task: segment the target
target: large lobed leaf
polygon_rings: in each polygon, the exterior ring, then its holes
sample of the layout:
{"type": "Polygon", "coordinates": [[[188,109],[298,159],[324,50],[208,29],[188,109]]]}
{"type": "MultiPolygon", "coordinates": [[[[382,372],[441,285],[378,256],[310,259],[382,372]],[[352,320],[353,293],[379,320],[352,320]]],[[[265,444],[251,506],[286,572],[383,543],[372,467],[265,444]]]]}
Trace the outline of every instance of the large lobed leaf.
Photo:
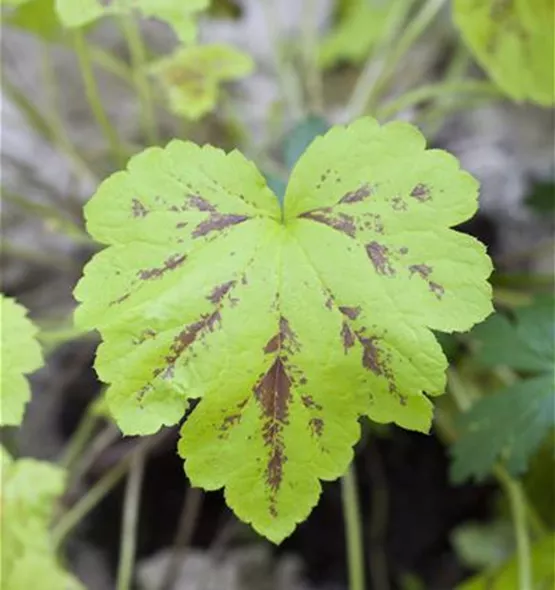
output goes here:
{"type": "Polygon", "coordinates": [[[555,5],[552,0],[454,0],[454,19],[466,43],[477,59],[497,84],[512,98],[519,101],[530,100],[546,106],[555,103],[555,70],[553,64],[553,25],[555,18],[555,5]]]}
{"type": "Polygon", "coordinates": [[[170,106],[173,112],[190,119],[198,119],[215,108],[217,103],[220,84],[226,81],[242,78],[250,74],[254,68],[254,62],[249,55],[228,45],[220,44],[198,45],[179,49],[172,55],[162,58],[151,65],[150,70],[160,81],[168,96],[170,106]]]}
{"type": "Polygon", "coordinates": [[[95,364],[100,377],[111,386],[106,394],[112,415],[126,434],[145,434],[181,420],[188,398],[203,398],[183,426],[179,448],[192,484],[213,490],[225,486],[226,500],[237,515],[276,543],[289,534],[317,502],[322,481],[342,476],[352,458],[352,448],[359,436],[359,415],[427,433],[432,419],[432,405],[428,398],[444,391],[446,360],[431,330],[465,330],[490,313],[489,260],[481,243],[449,228],[472,216],[477,207],[477,182],[446,152],[425,149],[425,140],[415,128],[402,122],[381,126],[367,117],[347,127],[336,127],[314,141],[295,166],[286,193],[283,213],[257,168],[236,151],[227,154],[215,148],[173,140],[165,149],[151,148],[131,159],[127,170],[107,179],[86,207],[87,226],[94,239],[108,246],[89,263],[74,295],[81,302],[75,318],[83,328],[98,328],[103,338],[95,364]]]}
{"type": "Polygon", "coordinates": [[[1,357],[0,370],[0,425],[19,425],[22,421],[26,403],[30,400],[30,388],[25,375],[29,374],[41,367],[43,360],[40,346],[36,340],[37,329],[27,317],[27,310],[15,301],[0,294],[0,336],[1,340],[0,353],[1,357]]]}
{"type": "Polygon", "coordinates": [[[207,8],[210,0],[56,0],[57,11],[62,24],[69,28],[80,27],[95,21],[103,16],[128,13],[135,9],[140,11],[143,16],[155,18],[168,23],[174,30],[181,41],[187,43],[194,41],[196,34],[196,26],[193,18],[197,13],[207,8]]]}
{"type": "Polygon", "coordinates": [[[49,530],[50,523],[57,498],[63,493],[66,475],[65,471],[56,466],[32,459],[20,459],[14,461],[4,449],[0,446],[0,454],[2,477],[0,524],[2,532],[0,538],[2,559],[0,576],[2,587],[8,590],[25,590],[36,587],[39,582],[41,590],[78,590],[82,588],[81,584],[59,566],[53,553],[49,530]]]}
{"type": "Polygon", "coordinates": [[[471,476],[481,479],[485,478],[498,460],[504,461],[509,471],[516,475],[526,470],[529,459],[555,424],[555,392],[554,373],[555,319],[553,314],[554,300],[549,298],[517,311],[513,321],[501,314],[495,314],[472,332],[480,346],[477,352],[477,361],[486,367],[505,366],[527,375],[512,385],[501,389],[477,402],[470,411],[462,415],[459,421],[460,437],[453,447],[452,477],[458,483],[471,476]]]}

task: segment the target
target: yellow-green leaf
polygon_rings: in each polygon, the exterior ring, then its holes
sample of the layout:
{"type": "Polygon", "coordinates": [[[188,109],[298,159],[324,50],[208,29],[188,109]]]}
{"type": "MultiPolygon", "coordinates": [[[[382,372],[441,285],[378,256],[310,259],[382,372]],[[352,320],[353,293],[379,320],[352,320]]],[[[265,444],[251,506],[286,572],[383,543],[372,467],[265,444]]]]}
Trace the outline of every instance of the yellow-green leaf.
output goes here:
{"type": "Polygon", "coordinates": [[[478,61],[482,65],[492,78],[509,96],[518,101],[532,101],[547,106],[555,103],[555,70],[553,60],[553,24],[555,20],[555,5],[552,0],[455,0],[454,9],[454,19],[466,43],[478,61]]]}
{"type": "Polygon", "coordinates": [[[158,78],[168,97],[170,108],[177,114],[190,119],[198,119],[215,108],[218,99],[219,87],[222,82],[242,78],[251,73],[254,68],[254,62],[249,55],[230,46],[221,44],[199,45],[181,49],[172,55],[161,59],[151,65],[150,71],[158,78]]]}
{"type": "Polygon", "coordinates": [[[40,586],[41,590],[75,590],[82,589],[82,585],[60,567],[53,552],[49,529],[56,501],[63,492],[65,484],[66,474],[64,470],[48,463],[29,459],[12,460],[5,450],[0,447],[2,459],[2,477],[0,523],[2,532],[0,538],[2,559],[0,576],[3,588],[7,590],[28,590],[40,586]]]}
{"type": "Polygon", "coordinates": [[[196,32],[195,16],[201,11],[207,8],[210,0],[56,0],[56,6],[60,20],[65,26],[70,28],[83,26],[107,15],[122,14],[128,13],[136,9],[144,16],[158,19],[167,23],[172,27],[181,41],[188,44],[195,40],[196,32]]]}
{"type": "Polygon", "coordinates": [[[127,170],[107,179],[86,207],[87,229],[97,241],[108,246],[88,264],[74,294],[81,303],[75,318],[81,327],[98,329],[103,337],[95,365],[101,379],[110,384],[106,395],[114,420],[129,434],[149,433],[181,419],[189,398],[202,398],[183,426],[179,449],[193,484],[210,490],[225,487],[226,500],[236,514],[274,542],[282,541],[307,516],[318,499],[322,481],[341,477],[352,458],[361,415],[426,432],[431,425],[432,405],[428,397],[443,393],[447,362],[431,330],[464,330],[491,313],[490,262],[481,243],[449,228],[472,216],[477,207],[477,181],[459,169],[457,159],[442,151],[425,149],[424,137],[411,125],[393,122],[382,127],[368,117],[346,127],[336,127],[312,143],[294,167],[286,193],[283,212],[259,171],[236,150],[228,154],[211,147],[173,140],[165,149],[151,148],[131,159],[127,170]]]}
{"type": "Polygon", "coordinates": [[[40,346],[36,340],[37,329],[27,317],[27,310],[13,300],[0,294],[0,336],[1,340],[0,353],[1,357],[0,370],[0,425],[17,425],[21,423],[26,405],[30,398],[30,389],[29,384],[25,376],[40,368],[43,362],[40,346]]]}

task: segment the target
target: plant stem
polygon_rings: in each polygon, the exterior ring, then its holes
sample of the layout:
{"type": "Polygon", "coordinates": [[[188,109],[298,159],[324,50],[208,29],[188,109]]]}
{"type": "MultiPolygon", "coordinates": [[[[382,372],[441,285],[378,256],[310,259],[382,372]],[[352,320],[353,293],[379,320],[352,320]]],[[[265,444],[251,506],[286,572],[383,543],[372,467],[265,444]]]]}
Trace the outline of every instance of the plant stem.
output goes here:
{"type": "Polygon", "coordinates": [[[360,508],[358,496],[356,473],[354,463],[352,463],[341,481],[342,491],[343,512],[344,516],[349,578],[349,590],[365,590],[365,571],[363,551],[363,540],[362,536],[360,508]]]}
{"type": "Polygon", "coordinates": [[[516,541],[519,583],[519,590],[533,590],[533,581],[531,559],[530,540],[527,525],[527,513],[526,502],[520,482],[512,478],[503,466],[497,465],[494,469],[495,475],[505,492],[510,504],[513,523],[516,541]]]}
{"type": "Polygon", "coordinates": [[[432,99],[440,99],[450,97],[454,95],[465,94],[484,96],[503,97],[497,87],[488,82],[472,80],[463,80],[460,81],[432,83],[421,86],[393,99],[377,110],[376,115],[377,119],[386,119],[390,118],[401,111],[417,104],[432,99]]]}
{"type": "Polygon", "coordinates": [[[59,461],[60,466],[70,471],[74,464],[85,448],[93,434],[98,418],[92,411],[93,404],[91,403],[85,411],[83,418],[80,421],[68,444],[67,444],[59,461]]]}
{"type": "Polygon", "coordinates": [[[129,469],[133,457],[137,454],[142,454],[147,452],[153,443],[153,436],[141,441],[134,450],[127,455],[112,468],[108,471],[89,489],[87,493],[64,514],[53,527],[51,535],[53,545],[56,550],[63,544],[68,535],[90,511],[96,507],[100,502],[121,480],[129,469]]]}
{"type": "Polygon", "coordinates": [[[280,21],[275,9],[278,3],[271,0],[261,0],[265,18],[268,35],[271,42],[275,66],[277,72],[285,102],[290,110],[293,118],[296,119],[302,112],[302,102],[299,91],[297,78],[288,66],[284,54],[283,48],[280,42],[278,27],[277,25],[280,21]]]}
{"type": "Polygon", "coordinates": [[[384,66],[384,59],[387,59],[388,52],[392,51],[394,40],[399,34],[402,26],[415,1],[416,0],[398,0],[391,10],[389,18],[377,43],[376,49],[369,57],[358,79],[346,108],[346,121],[348,122],[364,113],[373,87],[384,66]],[[378,59],[378,55],[385,53],[385,58],[378,59]]]}
{"type": "Polygon", "coordinates": [[[94,74],[91,56],[88,50],[86,39],[83,32],[79,29],[75,29],[72,33],[73,45],[79,64],[84,86],[86,97],[92,112],[108,143],[111,151],[119,167],[124,167],[127,159],[124,149],[113,126],[110,122],[105,109],[103,105],[99,90],[94,74]]]}
{"type": "Polygon", "coordinates": [[[130,472],[126,487],[124,505],[120,554],[117,579],[117,590],[129,590],[132,582],[135,559],[137,539],[138,517],[140,504],[142,484],[144,475],[145,459],[145,455],[141,453],[136,453],[131,460],[130,472]]]}
{"type": "Polygon", "coordinates": [[[124,15],[122,18],[122,28],[128,47],[130,54],[134,84],[141,103],[141,117],[146,137],[151,146],[159,143],[153,96],[152,95],[151,88],[146,73],[146,51],[139,26],[133,15],[124,15]]]}
{"type": "Polygon", "coordinates": [[[178,577],[179,571],[179,566],[184,557],[184,550],[190,545],[202,504],[203,494],[201,489],[190,487],[187,491],[183,503],[176,535],[173,544],[171,557],[161,583],[160,590],[172,590],[178,577]]]}
{"type": "Polygon", "coordinates": [[[302,23],[302,36],[303,54],[306,76],[309,107],[311,111],[318,114],[322,113],[324,109],[323,100],[323,85],[322,72],[319,66],[318,51],[318,30],[317,23],[318,5],[317,0],[304,0],[303,6],[302,23]]]}

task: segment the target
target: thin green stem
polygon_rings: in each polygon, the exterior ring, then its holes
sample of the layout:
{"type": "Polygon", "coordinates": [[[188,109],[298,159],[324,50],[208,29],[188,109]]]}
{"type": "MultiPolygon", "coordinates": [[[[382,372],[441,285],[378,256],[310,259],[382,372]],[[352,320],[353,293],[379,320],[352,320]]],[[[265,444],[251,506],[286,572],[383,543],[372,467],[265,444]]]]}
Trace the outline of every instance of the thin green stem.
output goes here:
{"type": "Polygon", "coordinates": [[[396,0],[391,9],[388,19],[376,44],[376,49],[369,57],[362,70],[346,107],[346,122],[356,118],[365,112],[374,86],[382,71],[390,53],[394,51],[396,41],[411,9],[416,0],[396,0]]]}
{"type": "Polygon", "coordinates": [[[135,449],[128,454],[97,481],[80,500],[75,503],[68,511],[63,514],[53,528],[51,536],[53,545],[56,550],[59,549],[73,529],[98,505],[123,478],[129,469],[133,458],[138,454],[144,454],[148,452],[155,441],[154,437],[144,438],[135,449]]]}
{"type": "Polygon", "coordinates": [[[279,17],[275,10],[277,3],[271,0],[262,0],[262,6],[269,38],[271,42],[275,65],[282,91],[283,96],[289,110],[291,111],[293,118],[297,118],[302,112],[302,101],[299,90],[297,77],[293,71],[289,66],[285,57],[283,45],[281,43],[277,23],[279,23],[279,17]]]}
{"type": "Polygon", "coordinates": [[[88,49],[87,41],[83,32],[79,29],[75,29],[72,33],[73,46],[78,60],[83,81],[86,97],[92,112],[108,143],[113,156],[120,167],[124,167],[127,159],[124,148],[119,139],[115,129],[110,122],[103,104],[95,77],[92,64],[92,59],[88,49]]]}
{"type": "Polygon", "coordinates": [[[132,67],[132,71],[135,87],[141,103],[141,113],[142,123],[147,140],[151,145],[155,145],[159,143],[159,138],[158,134],[154,102],[150,84],[146,74],[146,50],[138,23],[133,15],[124,15],[122,18],[122,29],[129,49],[132,67]]]}
{"type": "Polygon", "coordinates": [[[92,403],[85,411],[83,418],[80,421],[68,444],[67,444],[59,461],[60,466],[70,471],[74,464],[87,445],[93,434],[97,423],[98,417],[92,411],[92,403]]]}
{"type": "Polygon", "coordinates": [[[427,84],[407,92],[393,99],[377,110],[376,115],[377,119],[386,119],[390,118],[403,110],[423,102],[433,99],[442,99],[456,95],[465,94],[483,96],[502,97],[501,93],[498,88],[488,82],[472,80],[464,80],[460,81],[444,82],[427,84]]]}
{"type": "Polygon", "coordinates": [[[323,98],[323,84],[322,71],[319,65],[318,42],[318,29],[317,24],[318,4],[317,0],[305,0],[303,4],[302,25],[302,45],[307,88],[308,101],[310,110],[315,113],[320,114],[324,111],[323,98]]]}
{"type": "Polygon", "coordinates": [[[345,526],[345,533],[347,549],[347,554],[349,578],[349,590],[365,590],[365,572],[361,518],[355,467],[353,462],[341,480],[343,511],[345,526]]]}
{"type": "Polygon", "coordinates": [[[199,517],[203,499],[203,494],[201,489],[192,487],[187,490],[183,503],[177,530],[172,549],[172,553],[159,590],[173,590],[179,571],[179,565],[182,561],[184,557],[184,552],[191,542],[197,521],[199,517]]]}
{"type": "Polygon", "coordinates": [[[130,590],[132,581],[136,552],[138,521],[142,484],[144,475],[145,459],[145,455],[139,453],[134,455],[131,461],[130,470],[127,482],[125,495],[120,550],[120,555],[117,579],[117,590],[130,590]]]}
{"type": "Polygon", "coordinates": [[[519,585],[519,590],[533,590],[533,585],[530,540],[527,524],[527,504],[520,482],[512,478],[503,466],[497,465],[494,469],[495,475],[504,490],[510,505],[516,541],[519,585]]]}

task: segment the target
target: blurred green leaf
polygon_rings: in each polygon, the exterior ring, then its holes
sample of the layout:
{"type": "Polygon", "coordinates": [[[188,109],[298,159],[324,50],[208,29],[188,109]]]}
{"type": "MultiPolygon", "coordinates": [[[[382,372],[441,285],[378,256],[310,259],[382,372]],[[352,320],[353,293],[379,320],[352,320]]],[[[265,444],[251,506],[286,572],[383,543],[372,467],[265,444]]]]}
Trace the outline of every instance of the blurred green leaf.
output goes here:
{"type": "Polygon", "coordinates": [[[61,26],[54,8],[55,0],[30,0],[20,6],[5,18],[5,23],[9,25],[26,31],[38,37],[47,41],[53,41],[59,38],[61,31],[61,26]]]}
{"type": "MultiPolygon", "coordinates": [[[[468,581],[458,586],[456,590],[519,590],[518,571],[518,564],[515,556],[494,572],[486,572],[472,578],[468,581]]],[[[555,582],[555,570],[553,566],[553,557],[555,549],[555,536],[551,534],[543,538],[532,547],[532,567],[534,582],[534,590],[553,590],[555,582]]]]}
{"type": "Polygon", "coordinates": [[[283,158],[287,169],[291,170],[300,157],[315,138],[322,135],[329,129],[329,125],[326,120],[319,116],[311,115],[304,119],[293,128],[286,136],[283,142],[283,158]]]}
{"type": "Polygon", "coordinates": [[[503,563],[511,554],[514,550],[514,536],[512,523],[505,521],[495,521],[487,524],[470,522],[464,524],[456,528],[451,536],[451,542],[460,560],[467,566],[473,569],[480,569],[496,567],[503,563]]]}
{"type": "Polygon", "coordinates": [[[539,213],[552,213],[555,209],[555,182],[551,181],[552,182],[546,182],[536,183],[533,188],[532,191],[525,201],[529,207],[539,213]]]}

